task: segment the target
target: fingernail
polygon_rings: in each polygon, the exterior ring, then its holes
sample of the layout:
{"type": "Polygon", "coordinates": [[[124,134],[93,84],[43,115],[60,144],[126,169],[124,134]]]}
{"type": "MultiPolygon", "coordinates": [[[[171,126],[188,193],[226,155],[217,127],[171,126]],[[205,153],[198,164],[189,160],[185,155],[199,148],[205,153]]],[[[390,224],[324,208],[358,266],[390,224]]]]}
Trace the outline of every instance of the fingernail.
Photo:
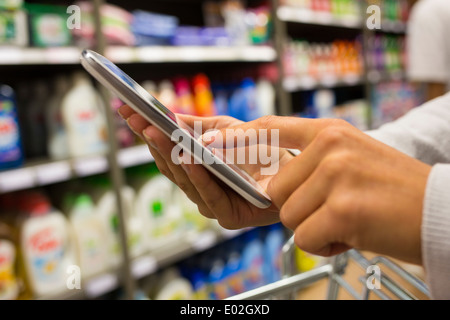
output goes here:
{"type": "Polygon", "coordinates": [[[158,150],[158,148],[155,141],[150,137],[146,129],[145,131],[144,129],[143,134],[143,135],[147,143],[148,144],[154,149],[158,150]]]}
{"type": "Polygon", "coordinates": [[[200,138],[203,142],[209,144],[215,141],[216,137],[216,135],[221,131],[217,130],[212,130],[204,133],[200,138]]]}

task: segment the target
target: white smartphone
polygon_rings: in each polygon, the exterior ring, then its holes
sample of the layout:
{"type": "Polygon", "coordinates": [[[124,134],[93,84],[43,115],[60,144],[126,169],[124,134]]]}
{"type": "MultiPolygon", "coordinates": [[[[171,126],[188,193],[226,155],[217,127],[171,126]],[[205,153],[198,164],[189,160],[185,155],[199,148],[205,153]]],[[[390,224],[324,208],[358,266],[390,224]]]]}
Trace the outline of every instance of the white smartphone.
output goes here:
{"type": "Polygon", "coordinates": [[[214,175],[222,181],[238,194],[255,206],[264,209],[271,206],[271,200],[262,187],[247,173],[225,159],[220,153],[214,152],[203,145],[199,140],[199,134],[179,119],[168,109],[137,83],[110,61],[101,55],[91,50],[84,50],[81,55],[81,64],[91,75],[108,89],[116,94],[121,100],[127,104],[150,123],[159,129],[170,138],[172,139],[174,131],[177,131],[177,136],[180,140],[173,142],[181,144],[182,150],[192,156],[197,163],[200,163],[214,175]],[[204,159],[213,159],[213,161],[204,161],[204,159]]]}

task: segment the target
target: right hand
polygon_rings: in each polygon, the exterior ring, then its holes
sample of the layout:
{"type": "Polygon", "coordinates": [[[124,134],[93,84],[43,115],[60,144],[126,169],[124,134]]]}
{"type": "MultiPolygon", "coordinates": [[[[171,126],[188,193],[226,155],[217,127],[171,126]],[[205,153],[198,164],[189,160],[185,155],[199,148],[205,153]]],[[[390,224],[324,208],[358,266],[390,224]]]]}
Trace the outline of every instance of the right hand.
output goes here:
{"type": "MultiPolygon", "coordinates": [[[[172,162],[171,153],[175,145],[168,137],[157,128],[153,126],[129,107],[125,105],[119,109],[119,114],[125,119],[132,130],[148,144],[151,153],[160,172],[181,188],[192,201],[197,204],[200,213],[209,219],[217,219],[220,225],[227,229],[237,229],[252,226],[262,226],[279,222],[279,209],[273,205],[267,209],[261,209],[254,206],[223,183],[214,178],[202,165],[193,163],[177,165],[172,162]]],[[[214,129],[229,128],[244,123],[231,117],[222,116],[209,118],[181,115],[176,115],[189,126],[194,127],[194,121],[201,121],[203,132],[214,129]]],[[[253,177],[265,190],[272,176],[260,176],[260,165],[243,165],[239,166],[253,177]]],[[[279,149],[279,166],[282,167],[295,157],[283,149],[279,149]]]]}

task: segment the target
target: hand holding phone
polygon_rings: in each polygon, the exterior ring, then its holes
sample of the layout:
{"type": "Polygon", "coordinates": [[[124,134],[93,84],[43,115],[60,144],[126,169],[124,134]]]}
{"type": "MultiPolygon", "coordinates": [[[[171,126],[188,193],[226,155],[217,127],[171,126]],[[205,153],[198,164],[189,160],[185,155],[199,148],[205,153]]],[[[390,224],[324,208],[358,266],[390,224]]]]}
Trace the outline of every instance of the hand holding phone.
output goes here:
{"type": "Polygon", "coordinates": [[[84,67],[91,75],[125,102],[138,115],[165,136],[169,141],[173,139],[175,132],[178,138],[178,144],[182,144],[182,152],[187,154],[199,163],[207,170],[231,189],[226,193],[221,193],[221,197],[234,197],[238,196],[246,200],[250,204],[260,209],[268,209],[271,205],[271,200],[262,187],[247,173],[235,165],[227,163],[224,158],[208,149],[198,140],[199,136],[190,125],[175,115],[109,60],[93,51],[84,50],[81,57],[81,62],[84,67]],[[214,160],[205,162],[205,155],[214,160]],[[195,150],[202,150],[196,153],[195,150]]]}

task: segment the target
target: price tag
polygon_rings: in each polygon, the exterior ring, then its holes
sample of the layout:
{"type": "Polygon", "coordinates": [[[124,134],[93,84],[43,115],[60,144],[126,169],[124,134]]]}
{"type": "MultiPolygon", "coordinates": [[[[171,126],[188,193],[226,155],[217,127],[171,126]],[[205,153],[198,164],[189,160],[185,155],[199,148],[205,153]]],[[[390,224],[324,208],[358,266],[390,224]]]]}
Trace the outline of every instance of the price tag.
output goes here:
{"type": "Polygon", "coordinates": [[[36,166],[36,175],[37,181],[39,185],[45,185],[68,180],[71,176],[71,168],[69,163],[65,161],[60,161],[62,162],[58,162],[42,165],[36,166]]]}
{"type": "Polygon", "coordinates": [[[127,47],[122,47],[118,46],[116,47],[109,47],[106,52],[106,56],[112,61],[116,63],[127,63],[132,62],[136,60],[136,55],[134,49],[127,47]]]}
{"type": "Polygon", "coordinates": [[[25,189],[33,187],[35,184],[35,171],[31,168],[23,168],[25,169],[20,169],[8,171],[4,172],[0,174],[0,191],[4,193],[14,191],[25,189]]]}
{"type": "Polygon", "coordinates": [[[83,158],[75,160],[74,167],[75,171],[77,175],[82,177],[96,174],[105,172],[108,168],[108,162],[106,157],[100,156],[96,156],[98,157],[83,158]]]}
{"type": "Polygon", "coordinates": [[[80,58],[80,50],[76,48],[73,48],[68,47],[64,48],[50,48],[46,49],[45,54],[45,58],[44,56],[45,61],[51,64],[57,64],[64,63],[69,64],[78,62],[80,58]]]}
{"type": "Polygon", "coordinates": [[[23,55],[24,49],[22,49],[14,47],[2,47],[0,51],[0,64],[4,65],[13,64],[18,64],[23,62],[23,55]]]}
{"type": "Polygon", "coordinates": [[[136,56],[139,61],[144,62],[162,62],[167,60],[168,59],[167,54],[168,54],[168,50],[164,47],[160,47],[154,46],[156,47],[147,47],[137,48],[136,51],[136,56]]]}
{"type": "Polygon", "coordinates": [[[106,273],[92,279],[88,281],[88,282],[85,286],[86,295],[91,298],[99,297],[113,290],[118,287],[118,278],[115,274],[106,273]]]}
{"type": "Polygon", "coordinates": [[[132,263],[131,267],[131,271],[133,276],[137,278],[141,278],[146,276],[156,271],[157,269],[157,263],[156,259],[152,256],[146,256],[138,258],[132,263]]]}

